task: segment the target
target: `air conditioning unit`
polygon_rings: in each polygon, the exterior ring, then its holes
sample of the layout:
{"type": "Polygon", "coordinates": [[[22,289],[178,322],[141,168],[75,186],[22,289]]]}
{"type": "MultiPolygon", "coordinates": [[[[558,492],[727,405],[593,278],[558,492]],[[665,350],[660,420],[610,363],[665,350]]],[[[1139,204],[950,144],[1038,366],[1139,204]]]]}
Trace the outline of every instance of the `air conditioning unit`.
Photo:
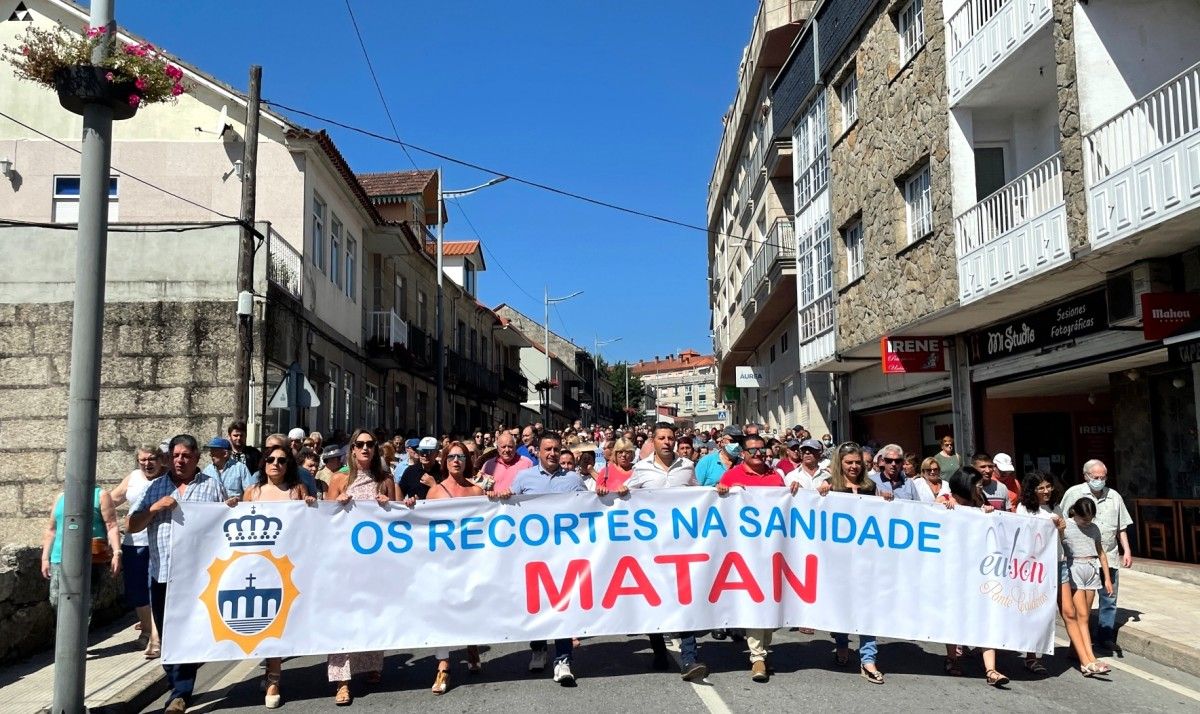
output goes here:
{"type": "Polygon", "coordinates": [[[1109,325],[1113,327],[1139,327],[1142,321],[1141,298],[1143,294],[1155,292],[1166,292],[1172,289],[1172,271],[1169,263],[1161,260],[1141,262],[1110,276],[1106,279],[1106,294],[1109,325]]]}

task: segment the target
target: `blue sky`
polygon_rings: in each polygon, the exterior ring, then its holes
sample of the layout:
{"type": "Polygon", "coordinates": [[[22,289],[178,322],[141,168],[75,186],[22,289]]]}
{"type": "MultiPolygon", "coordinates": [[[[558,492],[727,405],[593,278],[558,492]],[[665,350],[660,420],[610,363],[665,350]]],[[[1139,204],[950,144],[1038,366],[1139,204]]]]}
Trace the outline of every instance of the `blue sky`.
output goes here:
{"type": "MultiPolygon", "coordinates": [[[[724,112],[736,87],[736,70],[757,6],[756,0],[507,0],[396,2],[350,0],[403,140],[508,173],[703,227],[706,191],[724,112]]],[[[689,348],[709,352],[705,233],[632,217],[509,182],[460,200],[476,232],[452,206],[447,239],[483,238],[488,247],[488,270],[480,279],[480,298],[489,305],[505,302],[541,320],[543,285],[559,296],[582,289],[585,293],[551,311],[551,328],[590,348],[594,339],[624,338],[603,350],[607,358],[637,360],[689,348]]],[[[343,0],[279,2],[163,2],[159,0],[115,0],[118,22],[236,87],[245,88],[249,64],[263,65],[263,97],[389,135],[391,130],[363,58],[343,0]]],[[[356,172],[412,169],[401,148],[327,126],[356,172]]],[[[452,165],[444,165],[447,189],[473,186],[491,176],[452,165]]],[[[420,168],[436,168],[438,159],[412,152],[420,168]]],[[[318,122],[296,117],[304,125],[321,129],[318,122]]]]}

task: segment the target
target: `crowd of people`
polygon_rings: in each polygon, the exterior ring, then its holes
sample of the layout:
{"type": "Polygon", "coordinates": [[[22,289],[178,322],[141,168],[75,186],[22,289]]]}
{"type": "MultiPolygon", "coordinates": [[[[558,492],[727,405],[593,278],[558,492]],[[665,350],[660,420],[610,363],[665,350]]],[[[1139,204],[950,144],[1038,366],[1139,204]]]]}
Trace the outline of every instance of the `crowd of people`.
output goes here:
{"type": "MultiPolygon", "coordinates": [[[[766,487],[856,494],[926,503],[933,507],[1009,511],[1051,520],[1058,531],[1059,608],[1080,673],[1089,678],[1109,672],[1094,650],[1115,650],[1115,620],[1119,569],[1131,567],[1132,557],[1126,532],[1132,521],[1121,497],[1107,485],[1107,466],[1096,459],[1083,464],[1082,480],[1063,491],[1053,475],[1033,470],[1018,479],[1010,455],[978,453],[966,458],[955,452],[953,438],[943,437],[938,453],[924,459],[896,444],[835,443],[827,433],[818,440],[800,425],[772,437],[753,424],[701,431],[666,424],[621,428],[574,425],[558,434],[537,424],[439,438],[363,429],[329,436],[299,428],[266,437],[260,450],[246,443],[246,424],[235,422],[203,446],[189,434],[136,449],[136,467],[110,492],[96,488],[93,527],[93,567],[123,574],[127,601],[136,611],[146,658],[159,657],[170,563],[171,511],[181,502],[300,501],[375,501],[381,504],[461,497],[495,498],[577,491],[624,495],[635,489],[710,488],[723,495],[732,489],[766,487]],[[131,504],[124,536],[120,533],[116,507],[131,504]],[[1095,641],[1089,626],[1090,611],[1097,596],[1099,613],[1095,641]],[[200,468],[201,450],[207,450],[209,463],[200,468]]],[[[360,674],[368,683],[380,682],[385,652],[329,654],[327,672],[338,706],[352,703],[352,679],[360,674]]],[[[573,655],[579,639],[556,639],[552,664],[547,641],[531,641],[529,671],[540,672],[550,665],[555,683],[574,684],[573,655]]],[[[773,629],[713,630],[713,639],[745,642],[753,682],[770,681],[768,659],[773,629]]],[[[963,677],[967,658],[978,655],[987,684],[999,687],[1009,682],[993,649],[975,650],[945,643],[944,673],[963,677]]],[[[61,560],[62,498],[60,493],[44,538],[42,574],[51,580],[51,603],[56,603],[61,560]]],[[[163,665],[172,688],[166,712],[185,712],[193,692],[199,664],[163,665]]],[[[704,680],[709,670],[699,657],[697,639],[708,632],[678,632],[681,676],[686,681],[704,680]]],[[[875,636],[859,634],[857,656],[860,675],[873,685],[885,683],[875,636]]],[[[281,704],[281,659],[265,661],[264,704],[271,709],[281,704]]],[[[445,647],[435,652],[434,695],[451,687],[451,653],[445,647]]],[[[839,667],[850,666],[849,635],[834,632],[833,663],[839,667]]],[[[670,669],[664,634],[650,634],[655,670],[670,669]]],[[[1048,675],[1037,653],[1019,653],[1024,667],[1033,677],[1048,675]]],[[[482,671],[479,647],[467,647],[467,672],[482,671]]]]}

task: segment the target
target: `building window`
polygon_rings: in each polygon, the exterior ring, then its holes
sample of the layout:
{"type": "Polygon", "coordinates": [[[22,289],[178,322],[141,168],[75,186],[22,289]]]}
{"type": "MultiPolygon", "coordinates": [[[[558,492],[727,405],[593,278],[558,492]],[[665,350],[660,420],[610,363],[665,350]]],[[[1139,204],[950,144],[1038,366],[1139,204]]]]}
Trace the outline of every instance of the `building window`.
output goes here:
{"type": "Polygon", "coordinates": [[[312,214],[312,244],[313,248],[311,256],[312,263],[321,271],[325,271],[324,251],[326,212],[326,205],[320,197],[314,194],[312,214]]]}
{"type": "Polygon", "coordinates": [[[788,350],[789,346],[789,339],[788,332],[784,331],[781,336],[780,341],[780,350],[781,354],[786,354],[788,350]]]}
{"type": "Polygon", "coordinates": [[[819,95],[815,101],[797,121],[793,134],[795,189],[795,206],[797,214],[816,196],[824,189],[827,183],[829,170],[828,145],[828,128],[826,124],[826,109],[824,95],[819,95]]]}
{"type": "Polygon", "coordinates": [[[330,243],[329,241],[330,268],[329,275],[331,279],[338,288],[342,288],[341,259],[342,233],[343,226],[336,215],[331,214],[330,243]]]}
{"type": "Polygon", "coordinates": [[[856,68],[852,66],[849,70],[849,74],[838,89],[842,112],[842,132],[847,131],[857,120],[857,85],[856,68]]]}
{"type": "Polygon", "coordinates": [[[476,271],[470,260],[464,260],[464,288],[469,295],[475,295],[476,291],[476,271]]]}
{"type": "Polygon", "coordinates": [[[862,233],[862,223],[859,219],[843,230],[843,237],[847,259],[847,272],[846,277],[847,283],[852,283],[865,275],[865,268],[864,247],[862,233]]]}
{"type": "Polygon", "coordinates": [[[344,419],[343,428],[348,432],[352,431],[355,427],[353,423],[354,412],[353,407],[354,389],[354,374],[347,372],[344,379],[344,419]]]}
{"type": "Polygon", "coordinates": [[[407,386],[403,384],[396,384],[394,388],[393,421],[392,428],[399,429],[406,427],[407,415],[407,386]]]}
{"type": "Polygon", "coordinates": [[[466,327],[464,322],[458,319],[455,337],[455,342],[456,350],[460,356],[465,356],[466,352],[466,327]]]}
{"type": "Polygon", "coordinates": [[[707,402],[707,394],[703,392],[699,394],[699,401],[702,405],[703,404],[707,402]]]}
{"type": "Polygon", "coordinates": [[[364,409],[365,426],[369,428],[373,428],[381,426],[380,421],[379,388],[367,382],[365,386],[364,409]]]}
{"type": "Polygon", "coordinates": [[[769,355],[770,363],[774,363],[776,359],[776,349],[774,344],[771,344],[769,351],[769,355]]]}
{"type": "Polygon", "coordinates": [[[427,321],[426,296],[424,292],[418,289],[417,294],[417,316],[420,329],[427,330],[427,321]]]}
{"type": "Polygon", "coordinates": [[[356,281],[357,259],[357,240],[347,237],[346,241],[345,262],[345,294],[352,302],[356,302],[356,281]]]}
{"type": "Polygon", "coordinates": [[[923,9],[923,0],[910,0],[901,7],[896,16],[896,21],[900,43],[900,56],[902,64],[908,62],[925,43],[923,9]]]}
{"type": "Polygon", "coordinates": [[[472,362],[478,362],[478,357],[477,346],[479,343],[477,330],[474,327],[470,328],[469,348],[470,358],[472,362]]]}
{"type": "Polygon", "coordinates": [[[328,366],[328,418],[327,429],[331,432],[337,428],[337,411],[336,407],[339,388],[340,369],[335,365],[328,366]]]}
{"type": "Polygon", "coordinates": [[[930,170],[927,162],[904,181],[904,193],[906,208],[907,230],[908,243],[912,244],[933,231],[933,223],[930,186],[930,170]]]}
{"type": "Polygon", "coordinates": [[[394,279],[394,290],[393,303],[394,309],[402,320],[408,321],[407,300],[407,292],[405,283],[402,276],[396,275],[394,279]]]}
{"type": "MultiPolygon", "coordinates": [[[[53,208],[52,219],[54,223],[77,223],[79,214],[80,182],[80,176],[54,176],[53,208]]],[[[116,222],[118,218],[118,177],[110,177],[108,189],[108,200],[109,222],[116,222]]]]}

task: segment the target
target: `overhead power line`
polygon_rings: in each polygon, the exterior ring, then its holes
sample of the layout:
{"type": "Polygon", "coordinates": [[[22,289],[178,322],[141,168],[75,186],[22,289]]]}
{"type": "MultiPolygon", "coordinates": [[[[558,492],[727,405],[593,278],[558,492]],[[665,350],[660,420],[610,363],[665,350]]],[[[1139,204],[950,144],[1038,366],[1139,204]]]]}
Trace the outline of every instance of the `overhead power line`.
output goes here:
{"type": "Polygon", "coordinates": [[[368,51],[349,0],[345,0],[345,5],[373,82],[396,140],[415,169],[419,168],[405,144],[400,141],[399,133],[384,93],[375,71],[368,51]]]}
{"type": "Polygon", "coordinates": [[[501,170],[488,167],[392,137],[268,99],[263,99],[264,103],[281,110],[302,116],[374,139],[397,144],[444,161],[510,180],[537,189],[597,206],[678,227],[756,244],[787,248],[792,247],[771,241],[745,236],[738,236],[717,231],[710,231],[705,227],[621,205],[530,179],[523,178],[501,170]]]}

